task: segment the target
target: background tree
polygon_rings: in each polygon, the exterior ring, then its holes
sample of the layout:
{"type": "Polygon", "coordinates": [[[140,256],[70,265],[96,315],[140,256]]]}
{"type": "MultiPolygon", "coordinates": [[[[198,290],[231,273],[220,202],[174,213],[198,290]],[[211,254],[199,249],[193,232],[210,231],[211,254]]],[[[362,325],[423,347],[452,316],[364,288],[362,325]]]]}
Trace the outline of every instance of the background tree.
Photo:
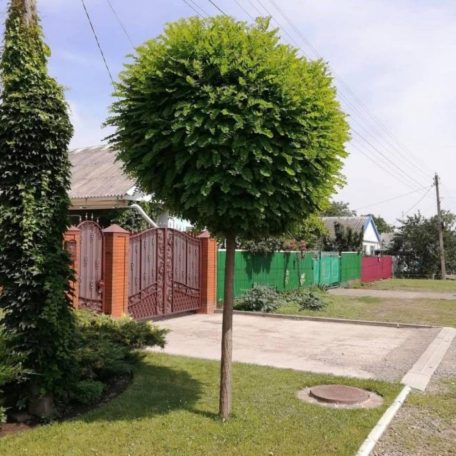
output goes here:
{"type": "Polygon", "coordinates": [[[324,209],[320,214],[324,217],[347,217],[356,216],[357,214],[355,210],[350,209],[349,203],[343,202],[331,201],[324,209]]]}
{"type": "Polygon", "coordinates": [[[376,216],[372,214],[371,215],[376,226],[380,234],[381,233],[388,233],[394,231],[394,226],[387,223],[385,219],[382,216],[378,215],[376,216]]]}
{"type": "Polygon", "coordinates": [[[350,227],[345,227],[339,223],[336,222],[334,225],[334,237],[325,236],[323,242],[324,250],[329,251],[345,252],[362,251],[363,241],[363,232],[361,229],[358,233],[350,227]]]}
{"type": "Polygon", "coordinates": [[[67,195],[70,167],[67,151],[72,132],[62,88],[47,73],[48,48],[43,42],[34,2],[22,0],[11,0],[9,8],[0,63],[0,281],[3,290],[0,296],[0,307],[3,312],[3,320],[8,336],[8,351],[23,355],[24,369],[33,371],[33,380],[20,385],[16,391],[22,398],[60,394],[73,378],[74,362],[72,349],[74,325],[72,312],[67,297],[70,274],[68,256],[63,249],[63,234],[67,225],[69,200],[67,195]]]}
{"type": "Polygon", "coordinates": [[[206,225],[212,234],[226,238],[227,246],[223,319],[220,403],[220,415],[225,420],[231,411],[231,367],[233,288],[235,241],[279,236],[308,215],[319,210],[342,180],[339,172],[345,155],[344,144],[348,136],[348,128],[325,64],[320,61],[311,62],[298,55],[296,49],[280,44],[277,31],[269,29],[269,20],[259,19],[251,26],[227,17],[214,17],[206,19],[192,18],[169,24],[162,35],[138,48],[134,60],[122,73],[115,95],[119,99],[112,105],[112,116],[107,123],[117,128],[111,139],[125,165],[125,169],[137,179],[142,188],[164,202],[170,211],[195,224],[206,225]]]}
{"type": "MultiPolygon", "coordinates": [[[[393,240],[388,252],[396,257],[396,274],[408,277],[440,277],[440,259],[438,237],[438,220],[436,216],[428,218],[419,213],[408,217],[404,220],[399,221],[400,225],[395,233],[393,240]]],[[[456,273],[456,215],[450,212],[443,212],[442,214],[444,229],[444,239],[447,270],[451,273],[456,273]]]]}

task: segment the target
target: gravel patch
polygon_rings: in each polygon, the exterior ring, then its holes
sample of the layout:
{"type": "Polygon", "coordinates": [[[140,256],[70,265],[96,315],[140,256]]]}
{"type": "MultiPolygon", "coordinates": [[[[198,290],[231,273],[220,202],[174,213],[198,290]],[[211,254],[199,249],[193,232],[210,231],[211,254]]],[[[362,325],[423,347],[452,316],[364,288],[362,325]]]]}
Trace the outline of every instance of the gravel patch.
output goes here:
{"type": "Polygon", "coordinates": [[[436,336],[440,332],[441,328],[420,328],[413,331],[405,341],[397,348],[381,358],[374,364],[370,364],[368,367],[371,372],[375,373],[375,378],[391,382],[400,381],[405,373],[409,371],[416,361],[426,349],[436,336]]]}
{"type": "Polygon", "coordinates": [[[434,456],[456,455],[456,413],[448,413],[444,411],[439,415],[439,408],[435,409],[426,404],[422,405],[419,400],[425,395],[429,397],[434,396],[437,405],[439,400],[445,402],[445,396],[450,390],[450,383],[456,384],[456,340],[454,340],[442,362],[432,378],[430,383],[425,393],[413,392],[408,400],[397,414],[391,425],[375,448],[373,455],[378,456],[434,456]]]}

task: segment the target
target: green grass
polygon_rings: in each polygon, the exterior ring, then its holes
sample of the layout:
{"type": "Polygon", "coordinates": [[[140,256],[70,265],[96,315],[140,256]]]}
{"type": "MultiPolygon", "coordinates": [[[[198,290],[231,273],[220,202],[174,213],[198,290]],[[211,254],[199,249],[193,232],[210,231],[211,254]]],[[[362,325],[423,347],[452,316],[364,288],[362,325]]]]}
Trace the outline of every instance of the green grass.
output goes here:
{"type": "Polygon", "coordinates": [[[355,287],[358,288],[364,288],[382,290],[395,290],[418,291],[447,292],[447,293],[456,292],[456,281],[452,280],[446,280],[414,279],[391,279],[365,284],[360,284],[355,287]]]}
{"type": "Polygon", "coordinates": [[[234,392],[233,417],[224,424],[217,418],[219,363],[151,353],[139,369],[131,386],[119,397],[95,411],[73,420],[49,425],[18,435],[11,435],[0,439],[0,454],[4,456],[21,454],[47,456],[126,455],[253,455],[353,455],[400,389],[400,385],[368,380],[356,380],[241,364],[234,365],[234,392]],[[368,410],[337,410],[304,403],[296,399],[296,392],[307,385],[337,382],[369,388],[385,397],[385,404],[380,408],[368,410]]]}
{"type": "Polygon", "coordinates": [[[301,312],[295,303],[280,306],[275,313],[311,316],[380,321],[423,324],[442,326],[456,326],[456,300],[406,299],[390,298],[383,298],[364,296],[357,297],[339,296],[326,294],[324,298],[329,304],[324,310],[318,311],[305,310],[301,312]]]}

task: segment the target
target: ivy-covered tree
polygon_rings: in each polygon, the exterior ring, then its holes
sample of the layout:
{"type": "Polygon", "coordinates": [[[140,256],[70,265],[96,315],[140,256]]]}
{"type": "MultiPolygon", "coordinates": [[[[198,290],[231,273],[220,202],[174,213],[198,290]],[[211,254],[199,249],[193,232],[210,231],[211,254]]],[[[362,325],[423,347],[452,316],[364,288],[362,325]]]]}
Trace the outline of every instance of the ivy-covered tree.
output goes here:
{"type": "Polygon", "coordinates": [[[70,165],[67,152],[72,130],[62,88],[47,73],[49,49],[44,43],[35,5],[32,0],[10,0],[0,61],[0,228],[0,307],[3,313],[3,323],[8,334],[8,351],[22,355],[24,369],[32,372],[28,382],[20,383],[15,390],[22,402],[29,397],[35,405],[45,401],[49,408],[52,398],[66,390],[73,376],[75,364],[72,351],[74,324],[70,303],[67,296],[69,279],[71,275],[68,256],[63,247],[63,234],[67,225],[69,201],[68,196],[70,165]]]}
{"type": "Polygon", "coordinates": [[[348,126],[336,97],[336,92],[326,66],[322,61],[311,61],[299,56],[297,50],[280,43],[277,31],[269,29],[269,20],[259,19],[251,26],[228,17],[212,17],[207,19],[191,18],[168,24],[163,34],[139,47],[134,58],[121,75],[108,123],[117,128],[111,139],[125,165],[125,169],[135,177],[143,189],[165,203],[170,211],[198,225],[205,225],[212,234],[225,238],[227,246],[223,319],[220,400],[220,414],[223,420],[228,417],[231,409],[231,361],[234,255],[236,238],[244,241],[282,235],[310,214],[319,211],[342,179],[339,173],[345,153],[344,144],[348,136],[348,126]]]}

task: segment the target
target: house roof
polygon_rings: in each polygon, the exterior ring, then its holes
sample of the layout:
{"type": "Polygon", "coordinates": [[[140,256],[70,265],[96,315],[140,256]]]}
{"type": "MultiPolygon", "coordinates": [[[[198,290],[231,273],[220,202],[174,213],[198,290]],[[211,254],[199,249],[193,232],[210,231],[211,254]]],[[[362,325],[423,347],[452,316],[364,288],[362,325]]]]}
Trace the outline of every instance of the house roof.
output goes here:
{"type": "Polygon", "coordinates": [[[323,217],[322,219],[328,231],[330,237],[333,238],[335,237],[335,224],[338,223],[345,228],[351,228],[355,232],[364,232],[365,229],[370,219],[369,216],[354,216],[350,217],[323,217]]]}
{"type": "Polygon", "coordinates": [[[121,164],[115,160],[116,158],[115,154],[109,146],[97,146],[72,150],[69,155],[72,167],[71,184],[71,188],[69,193],[70,199],[87,199],[124,198],[135,193],[135,182],[123,172],[121,164]]]}

